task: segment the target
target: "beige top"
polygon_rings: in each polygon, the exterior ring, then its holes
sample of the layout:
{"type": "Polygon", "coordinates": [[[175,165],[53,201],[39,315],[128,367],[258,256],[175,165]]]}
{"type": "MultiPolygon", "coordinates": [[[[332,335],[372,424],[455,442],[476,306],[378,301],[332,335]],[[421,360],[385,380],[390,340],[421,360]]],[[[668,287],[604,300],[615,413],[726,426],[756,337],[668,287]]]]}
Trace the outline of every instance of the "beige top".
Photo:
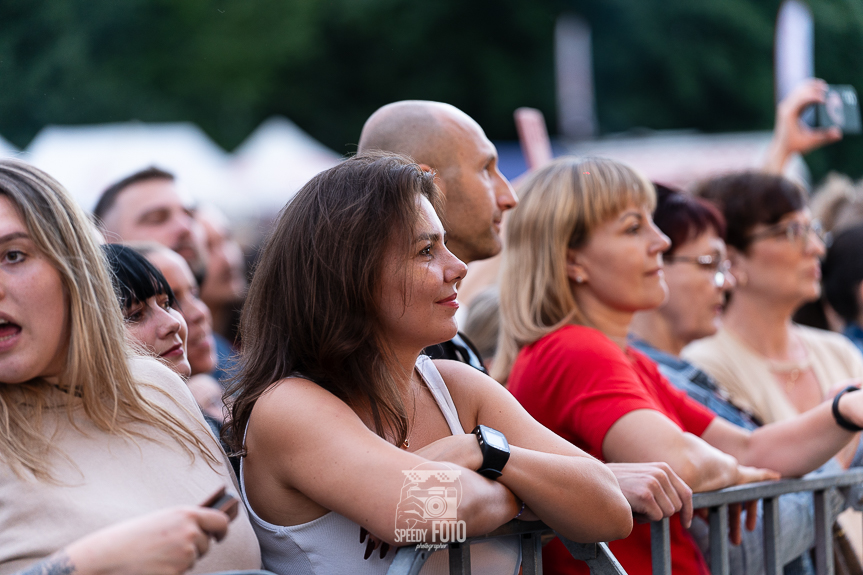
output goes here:
{"type": "MultiPolygon", "coordinates": [[[[735,404],[754,413],[765,424],[794,417],[799,413],[786,395],[770,369],[770,361],[750,348],[727,330],[722,327],[716,335],[693,342],[682,351],[682,357],[711,375],[730,395],[735,404]]],[[[851,378],[863,378],[863,356],[849,340],[840,334],[794,324],[793,329],[807,348],[815,377],[824,395],[836,384],[851,378]]]]}
{"type": "MultiPolygon", "coordinates": [[[[211,468],[201,455],[193,459],[170,436],[154,428],[145,428],[148,440],[108,434],[97,429],[85,416],[81,406],[74,410],[73,417],[80,431],[71,426],[65,406],[46,409],[44,420],[47,432],[57,430],[51,443],[67,457],[56,456],[52,462],[53,475],[63,483],[58,485],[38,480],[31,475],[20,479],[4,465],[0,466],[0,574],[10,574],[50,555],[85,535],[123,520],[176,505],[197,505],[221,486],[237,497],[236,481],[226,460],[220,460],[211,468]]],[[[167,392],[174,401],[154,390],[143,388],[144,397],[163,406],[197,432],[205,444],[218,456],[223,453],[206,426],[190,393],[178,376],[155,360],[139,358],[130,361],[135,380],[148,382],[167,392]]],[[[246,512],[241,504],[237,518],[230,524],[227,537],[220,543],[211,542],[210,551],[196,565],[192,573],[261,568],[260,551],[246,512]]]]}

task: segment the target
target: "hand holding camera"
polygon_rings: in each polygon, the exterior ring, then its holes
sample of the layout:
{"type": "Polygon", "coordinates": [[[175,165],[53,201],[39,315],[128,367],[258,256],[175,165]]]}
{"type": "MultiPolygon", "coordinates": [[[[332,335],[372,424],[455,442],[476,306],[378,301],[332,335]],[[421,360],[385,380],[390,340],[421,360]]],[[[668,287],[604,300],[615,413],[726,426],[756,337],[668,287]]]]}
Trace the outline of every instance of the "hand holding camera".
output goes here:
{"type": "MultiPolygon", "coordinates": [[[[775,128],[764,165],[765,172],[781,175],[788,159],[795,154],[804,154],[841,139],[843,135],[842,125],[837,124],[815,127],[804,122],[801,116],[817,118],[819,113],[811,106],[824,106],[831,87],[821,79],[810,79],[800,84],[783,99],[777,107],[775,128]]],[[[859,133],[859,107],[857,111],[857,133],[859,133]]],[[[846,124],[845,129],[853,128],[853,124],[846,124]]]]}

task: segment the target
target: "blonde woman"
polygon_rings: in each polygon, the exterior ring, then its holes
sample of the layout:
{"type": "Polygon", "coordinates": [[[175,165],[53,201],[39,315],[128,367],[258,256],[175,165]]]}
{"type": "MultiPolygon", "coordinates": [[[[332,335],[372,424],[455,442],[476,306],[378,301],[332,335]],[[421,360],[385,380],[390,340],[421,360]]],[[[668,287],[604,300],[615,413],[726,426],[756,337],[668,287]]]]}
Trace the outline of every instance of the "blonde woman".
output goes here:
{"type": "MultiPolygon", "coordinates": [[[[626,343],[634,312],[661,306],[666,297],[662,256],[670,241],[654,226],[651,215],[656,200],[653,186],[637,171],[611,160],[564,158],[530,175],[519,192],[520,205],[509,222],[501,282],[501,338],[494,374],[538,421],[584,450],[608,462],[665,461],[696,493],[779,476],[771,468],[786,476],[797,476],[819,467],[854,436],[842,426],[863,425],[863,392],[847,391],[837,403],[839,419],[835,420],[827,403],[794,420],[762,427],[750,433],[723,420],[670,385],[652,361],[626,343]]],[[[628,539],[609,545],[629,574],[650,573],[650,526],[637,525],[628,539]]],[[[678,574],[706,573],[706,564],[680,521],[671,519],[672,571],[678,574]]],[[[548,573],[579,572],[577,566],[554,541],[543,551],[548,573]]]]}
{"type": "Polygon", "coordinates": [[[258,568],[260,563],[259,549],[246,515],[241,512],[229,529],[226,514],[198,506],[219,489],[236,493],[228,465],[180,378],[156,360],[132,355],[125,342],[122,315],[110,282],[105,264],[85,216],[59,184],[41,171],[16,161],[0,160],[0,419],[0,573],[176,573],[258,568]]]}

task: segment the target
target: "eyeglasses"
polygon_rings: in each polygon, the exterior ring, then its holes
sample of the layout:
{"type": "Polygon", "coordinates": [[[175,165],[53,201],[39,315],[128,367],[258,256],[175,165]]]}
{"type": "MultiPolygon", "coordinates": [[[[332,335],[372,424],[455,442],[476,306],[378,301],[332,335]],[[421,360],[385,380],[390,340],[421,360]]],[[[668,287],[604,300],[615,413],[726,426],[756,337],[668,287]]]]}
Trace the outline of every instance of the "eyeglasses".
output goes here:
{"type": "Polygon", "coordinates": [[[730,273],[731,262],[728,260],[722,260],[720,256],[716,255],[684,256],[668,255],[663,257],[664,262],[671,263],[681,262],[688,263],[693,263],[709,271],[713,272],[713,283],[715,287],[720,288],[724,286],[726,281],[733,282],[733,277],[730,273]]]}
{"type": "Polygon", "coordinates": [[[785,236],[789,242],[795,243],[802,248],[807,247],[813,233],[827,248],[832,242],[832,234],[824,232],[822,225],[819,221],[815,220],[805,224],[798,221],[793,221],[786,223],[776,224],[749,236],[749,240],[752,242],[760,239],[785,236]]]}

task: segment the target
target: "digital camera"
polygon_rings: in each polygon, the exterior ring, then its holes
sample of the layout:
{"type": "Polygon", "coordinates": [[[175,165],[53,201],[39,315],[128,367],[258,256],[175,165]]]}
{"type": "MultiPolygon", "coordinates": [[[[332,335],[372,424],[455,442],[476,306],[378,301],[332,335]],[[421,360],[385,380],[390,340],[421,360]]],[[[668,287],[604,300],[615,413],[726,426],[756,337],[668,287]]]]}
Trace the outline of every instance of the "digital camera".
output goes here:
{"type": "Polygon", "coordinates": [[[446,487],[439,486],[426,489],[415,488],[411,491],[411,495],[423,502],[423,520],[457,520],[458,496],[457,488],[451,487],[446,487]]]}

